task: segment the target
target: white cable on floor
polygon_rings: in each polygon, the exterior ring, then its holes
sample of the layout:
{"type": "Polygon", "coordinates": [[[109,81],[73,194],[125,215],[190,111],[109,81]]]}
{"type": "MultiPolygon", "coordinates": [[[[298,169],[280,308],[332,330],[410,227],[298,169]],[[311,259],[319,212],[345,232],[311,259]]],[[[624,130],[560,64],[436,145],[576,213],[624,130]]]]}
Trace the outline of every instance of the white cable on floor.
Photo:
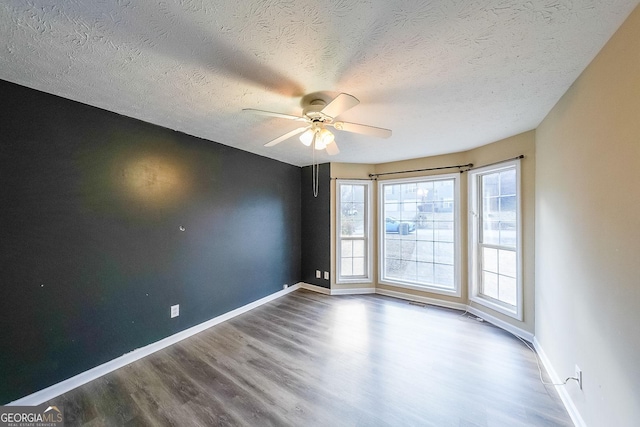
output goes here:
{"type": "Polygon", "coordinates": [[[540,380],[543,385],[555,385],[553,386],[562,385],[566,385],[569,380],[573,380],[578,381],[578,378],[574,377],[567,377],[564,382],[560,383],[548,383],[543,380],[541,368],[539,360],[537,353],[526,341],[520,337],[512,333],[515,337],[519,339],[534,355],[536,359],[537,367],[538,367],[539,375],[540,380]]]}
{"type": "MultiPolygon", "coordinates": [[[[538,354],[526,341],[519,336],[510,331],[502,329],[511,334],[520,341],[534,354],[539,373],[539,379],[543,385],[551,385],[555,386],[566,385],[570,379],[571,380],[580,381],[575,377],[567,377],[564,382],[560,383],[553,383],[545,382],[543,379],[541,367],[538,354]]],[[[484,319],[477,316],[473,317],[469,317],[465,315],[470,314],[467,309],[460,317],[464,317],[469,318],[475,320],[479,322],[484,322],[484,319]]]]}

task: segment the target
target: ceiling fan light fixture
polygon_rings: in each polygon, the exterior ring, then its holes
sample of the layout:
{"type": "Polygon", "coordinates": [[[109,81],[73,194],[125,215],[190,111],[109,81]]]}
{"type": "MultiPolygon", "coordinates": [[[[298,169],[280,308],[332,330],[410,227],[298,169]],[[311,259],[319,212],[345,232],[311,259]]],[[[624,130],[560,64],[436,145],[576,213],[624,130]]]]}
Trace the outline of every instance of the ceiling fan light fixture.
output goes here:
{"type": "Polygon", "coordinates": [[[303,133],[301,134],[299,138],[302,143],[306,146],[310,146],[312,142],[314,133],[314,129],[308,129],[303,133]]]}
{"type": "Polygon", "coordinates": [[[316,150],[322,150],[326,148],[326,146],[334,142],[335,137],[330,131],[325,128],[323,128],[318,131],[316,138],[315,147],[316,150]]]}
{"type": "Polygon", "coordinates": [[[324,128],[322,129],[321,129],[318,135],[318,136],[324,144],[325,146],[333,142],[335,138],[335,137],[330,131],[325,128],[324,128]]]}

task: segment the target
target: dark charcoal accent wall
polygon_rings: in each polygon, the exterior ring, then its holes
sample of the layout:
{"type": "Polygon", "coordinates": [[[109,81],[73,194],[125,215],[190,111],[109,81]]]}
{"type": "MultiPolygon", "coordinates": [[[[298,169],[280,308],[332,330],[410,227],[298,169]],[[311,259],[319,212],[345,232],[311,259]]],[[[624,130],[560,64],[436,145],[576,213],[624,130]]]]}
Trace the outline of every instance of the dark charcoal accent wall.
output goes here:
{"type": "Polygon", "coordinates": [[[302,234],[303,238],[302,253],[302,281],[308,283],[324,287],[330,288],[330,281],[315,278],[315,270],[330,271],[331,263],[331,251],[330,202],[331,198],[330,189],[330,164],[319,164],[319,189],[317,199],[313,193],[312,166],[302,167],[301,191],[302,209],[302,234]]]}
{"type": "Polygon", "coordinates": [[[0,81],[0,227],[0,404],[12,401],[139,348],[282,289],[283,284],[294,284],[300,280],[301,245],[300,168],[23,87],[0,81]],[[180,304],[180,316],[170,320],[170,305],[180,304]]]}

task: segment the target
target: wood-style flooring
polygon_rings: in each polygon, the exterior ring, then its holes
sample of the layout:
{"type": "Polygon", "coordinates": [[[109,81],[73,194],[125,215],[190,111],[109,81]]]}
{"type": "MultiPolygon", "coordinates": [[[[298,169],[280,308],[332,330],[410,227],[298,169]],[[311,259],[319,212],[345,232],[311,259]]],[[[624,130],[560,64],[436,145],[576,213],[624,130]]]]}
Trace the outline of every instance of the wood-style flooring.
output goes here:
{"type": "Polygon", "coordinates": [[[328,296],[303,290],[297,291],[214,327],[49,401],[49,405],[63,405],[67,426],[404,426],[573,426],[553,387],[541,385],[534,354],[512,335],[491,325],[460,316],[461,312],[430,306],[417,306],[405,301],[376,295],[328,296]]]}

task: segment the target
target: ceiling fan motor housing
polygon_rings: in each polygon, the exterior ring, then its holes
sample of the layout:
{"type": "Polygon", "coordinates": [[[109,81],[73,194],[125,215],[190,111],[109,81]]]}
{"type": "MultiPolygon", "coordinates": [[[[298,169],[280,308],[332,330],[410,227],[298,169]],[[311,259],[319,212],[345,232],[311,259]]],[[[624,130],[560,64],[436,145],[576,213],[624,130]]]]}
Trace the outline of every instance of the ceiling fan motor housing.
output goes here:
{"type": "Polygon", "coordinates": [[[321,111],[327,104],[325,100],[317,98],[312,100],[304,107],[303,111],[303,115],[308,117],[312,122],[329,123],[334,119],[332,118],[321,112],[321,111]]]}

